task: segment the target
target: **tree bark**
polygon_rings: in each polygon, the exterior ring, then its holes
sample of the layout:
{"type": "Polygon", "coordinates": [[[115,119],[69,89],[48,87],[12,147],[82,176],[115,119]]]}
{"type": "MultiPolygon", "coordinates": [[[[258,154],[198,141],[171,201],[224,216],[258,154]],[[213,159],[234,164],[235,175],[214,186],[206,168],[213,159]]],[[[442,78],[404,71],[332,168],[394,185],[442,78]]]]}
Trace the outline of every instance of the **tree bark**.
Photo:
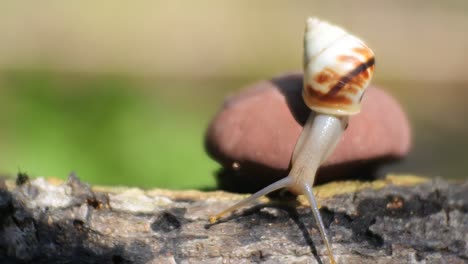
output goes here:
{"type": "MultiPolygon", "coordinates": [[[[135,188],[115,188],[91,187],[72,175],[67,181],[59,184],[40,178],[35,179],[19,178],[16,184],[8,181],[0,181],[0,263],[208,263],[330,263],[309,208],[298,199],[261,200],[256,204],[238,211],[215,224],[209,224],[208,217],[246,196],[220,192],[178,191],[162,190],[143,190],[135,188]]],[[[354,191],[320,198],[321,211],[338,263],[468,263],[468,182],[452,183],[435,178],[409,187],[390,183],[378,188],[371,184],[369,188],[358,188],[354,191]]],[[[334,188],[348,183],[335,183],[334,188]]],[[[326,193],[326,189],[319,189],[319,193],[326,193]]],[[[343,191],[347,187],[337,187],[343,191]]]]}

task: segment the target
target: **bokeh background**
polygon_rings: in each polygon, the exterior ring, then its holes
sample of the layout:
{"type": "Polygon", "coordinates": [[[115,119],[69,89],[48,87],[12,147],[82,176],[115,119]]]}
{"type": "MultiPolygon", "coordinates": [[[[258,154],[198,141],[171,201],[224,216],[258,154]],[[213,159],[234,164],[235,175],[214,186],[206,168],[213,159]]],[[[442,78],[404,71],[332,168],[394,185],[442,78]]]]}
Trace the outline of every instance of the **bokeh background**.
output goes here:
{"type": "Polygon", "coordinates": [[[183,1],[170,0],[102,1],[40,1],[2,0],[0,7],[0,174],[9,176],[22,171],[34,176],[66,177],[73,170],[84,180],[96,184],[104,184],[175,188],[212,188],[216,185],[213,175],[219,166],[207,157],[203,149],[203,134],[208,123],[226,97],[249,83],[301,68],[302,38],[305,17],[312,15],[340,24],[365,39],[377,55],[377,71],[374,83],[383,87],[400,101],[410,117],[414,133],[413,149],[407,160],[382,169],[388,171],[454,178],[467,177],[468,163],[468,2],[464,0],[362,1],[320,1],[244,0],[222,1],[213,0],[183,1]]]}

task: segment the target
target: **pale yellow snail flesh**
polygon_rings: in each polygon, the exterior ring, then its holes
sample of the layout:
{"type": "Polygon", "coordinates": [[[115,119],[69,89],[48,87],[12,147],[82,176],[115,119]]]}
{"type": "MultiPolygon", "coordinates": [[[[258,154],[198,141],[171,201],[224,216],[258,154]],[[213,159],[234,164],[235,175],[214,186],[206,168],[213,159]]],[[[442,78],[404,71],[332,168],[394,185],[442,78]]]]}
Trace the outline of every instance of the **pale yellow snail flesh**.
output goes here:
{"type": "Polygon", "coordinates": [[[319,20],[315,18],[309,18],[307,22],[304,40],[304,71],[303,98],[306,104],[312,111],[296,144],[291,162],[292,166],[288,176],[266,187],[209,219],[213,224],[224,215],[265,195],[281,188],[287,188],[297,194],[304,194],[309,200],[314,217],[327,250],[331,263],[336,263],[331,248],[312,189],[317,169],[330,156],[347,126],[349,116],[359,113],[361,105],[361,99],[372,77],[374,69],[374,53],[362,41],[341,28],[319,20]]]}

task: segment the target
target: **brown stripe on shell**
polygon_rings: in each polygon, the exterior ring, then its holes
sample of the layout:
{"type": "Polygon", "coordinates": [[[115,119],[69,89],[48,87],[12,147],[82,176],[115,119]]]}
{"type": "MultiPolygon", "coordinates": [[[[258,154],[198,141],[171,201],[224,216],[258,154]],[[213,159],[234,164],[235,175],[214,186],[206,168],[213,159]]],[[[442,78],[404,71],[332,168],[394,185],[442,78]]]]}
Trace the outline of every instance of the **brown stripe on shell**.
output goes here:
{"type": "Polygon", "coordinates": [[[326,95],[326,97],[333,97],[340,92],[340,90],[346,86],[362,86],[365,81],[367,81],[370,75],[369,70],[373,71],[373,67],[375,63],[374,57],[371,57],[368,61],[362,63],[353,70],[339,80],[338,83],[333,86],[326,95]]]}
{"type": "MultiPolygon", "coordinates": [[[[314,80],[318,83],[322,85],[330,84],[330,86],[334,86],[341,80],[341,76],[333,70],[332,69],[327,67],[315,76],[314,80]]],[[[345,86],[345,90],[349,93],[353,94],[357,94],[359,91],[358,89],[351,85],[345,86]]]]}
{"type": "Polygon", "coordinates": [[[319,106],[327,106],[334,105],[332,106],[348,105],[352,105],[353,101],[349,98],[343,95],[329,96],[328,97],[328,93],[323,93],[319,91],[314,89],[310,84],[307,84],[305,88],[307,93],[311,98],[315,98],[319,106]]]}

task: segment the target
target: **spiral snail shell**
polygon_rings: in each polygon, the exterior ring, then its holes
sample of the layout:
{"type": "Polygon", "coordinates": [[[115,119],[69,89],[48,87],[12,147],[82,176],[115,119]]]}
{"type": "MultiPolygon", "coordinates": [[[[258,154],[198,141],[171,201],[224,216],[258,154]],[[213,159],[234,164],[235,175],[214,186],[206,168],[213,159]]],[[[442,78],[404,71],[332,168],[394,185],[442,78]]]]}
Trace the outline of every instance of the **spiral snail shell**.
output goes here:
{"type": "Polygon", "coordinates": [[[304,77],[303,98],[308,107],[317,112],[335,115],[351,115],[359,113],[361,106],[360,102],[365,91],[371,80],[373,74],[375,61],[373,52],[361,40],[338,27],[314,18],[308,18],[306,25],[306,30],[304,40],[304,77]]]}
{"type": "Polygon", "coordinates": [[[306,105],[313,110],[306,121],[302,132],[296,144],[291,160],[291,169],[288,176],[266,187],[209,219],[212,224],[224,215],[262,196],[281,188],[286,188],[297,194],[304,194],[310,203],[311,208],[323,241],[327,249],[329,258],[331,263],[336,263],[332,250],[331,244],[326,233],[325,229],[312,188],[318,168],[332,153],[347,126],[349,116],[359,113],[361,99],[371,79],[374,69],[374,54],[361,40],[338,27],[314,18],[308,18],[306,25],[306,30],[304,40],[304,82],[302,95],[306,105]]]}

